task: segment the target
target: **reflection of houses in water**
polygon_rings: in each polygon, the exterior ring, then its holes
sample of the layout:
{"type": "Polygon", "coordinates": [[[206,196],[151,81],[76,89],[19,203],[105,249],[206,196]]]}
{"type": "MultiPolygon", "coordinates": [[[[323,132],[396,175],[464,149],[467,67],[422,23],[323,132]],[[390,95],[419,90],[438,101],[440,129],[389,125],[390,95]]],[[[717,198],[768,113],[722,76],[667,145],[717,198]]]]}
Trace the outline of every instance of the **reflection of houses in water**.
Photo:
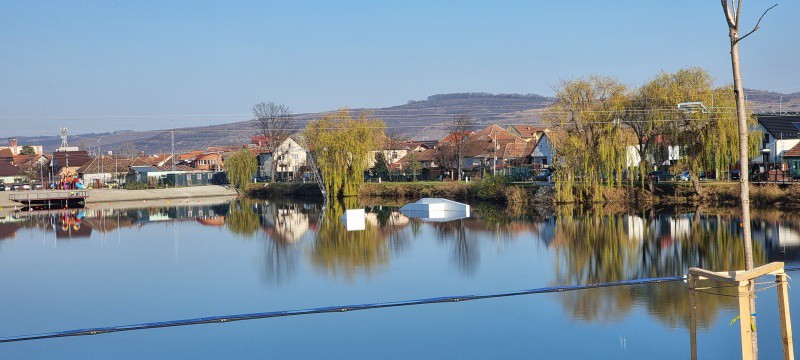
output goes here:
{"type": "Polygon", "coordinates": [[[209,226],[217,227],[221,227],[225,226],[225,216],[208,216],[204,217],[200,217],[196,218],[196,221],[202,225],[209,226]]]}
{"type": "Polygon", "coordinates": [[[94,230],[104,233],[118,229],[144,225],[151,223],[171,221],[192,221],[196,220],[211,225],[221,221],[224,225],[224,217],[228,210],[228,204],[206,205],[171,207],[132,208],[112,209],[96,209],[89,208],[77,210],[55,210],[14,213],[21,219],[20,226],[41,228],[47,231],[55,231],[57,239],[81,237],[89,237],[94,230]]]}
{"type": "Polygon", "coordinates": [[[9,223],[0,223],[0,240],[15,238],[17,230],[22,226],[16,223],[7,222],[9,223]]]}
{"type": "MultiPolygon", "coordinates": [[[[398,211],[392,211],[388,216],[384,225],[385,226],[392,226],[403,227],[409,224],[409,218],[398,211]]],[[[366,222],[373,225],[377,226],[381,226],[380,220],[378,217],[378,213],[371,212],[365,214],[366,222]]]]}
{"type": "Polygon", "coordinates": [[[669,222],[670,234],[673,239],[677,239],[683,237],[689,236],[691,232],[691,215],[678,215],[669,218],[669,222]]]}
{"type": "Polygon", "coordinates": [[[55,216],[55,223],[56,239],[66,239],[75,238],[90,237],[92,232],[91,226],[83,223],[84,215],[83,211],[77,211],[73,212],[66,212],[60,213],[55,216]]]}
{"type": "Polygon", "coordinates": [[[260,218],[260,224],[268,235],[277,241],[288,243],[293,243],[298,241],[306,234],[310,227],[310,222],[309,217],[303,204],[295,203],[290,203],[280,204],[266,202],[257,206],[260,218]]]}
{"type": "Polygon", "coordinates": [[[800,223],[783,218],[776,221],[754,221],[752,229],[754,241],[760,241],[764,244],[767,260],[768,262],[777,261],[796,263],[800,260],[800,227],[800,223]]]}
{"type": "Polygon", "coordinates": [[[641,242],[644,240],[645,232],[645,225],[643,217],[632,215],[627,215],[624,220],[627,227],[627,232],[629,239],[639,242],[641,242]]]}

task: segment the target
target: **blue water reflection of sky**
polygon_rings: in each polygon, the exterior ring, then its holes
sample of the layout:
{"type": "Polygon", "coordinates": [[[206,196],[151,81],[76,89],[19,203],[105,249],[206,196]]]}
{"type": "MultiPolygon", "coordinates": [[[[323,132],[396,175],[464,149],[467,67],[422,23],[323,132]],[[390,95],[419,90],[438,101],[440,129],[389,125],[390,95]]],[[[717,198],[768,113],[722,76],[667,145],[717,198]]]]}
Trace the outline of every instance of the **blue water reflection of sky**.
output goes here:
{"type": "MultiPolygon", "coordinates": [[[[664,214],[653,217],[617,216],[617,222],[602,220],[600,230],[584,226],[590,220],[578,217],[579,223],[564,221],[558,214],[503,216],[478,211],[477,218],[446,224],[419,223],[382,209],[368,208],[368,230],[373,237],[364,248],[351,248],[360,240],[342,234],[311,205],[246,204],[253,214],[221,206],[178,210],[143,209],[121,212],[87,209],[73,237],[55,232],[65,224],[76,230],[69,217],[20,217],[21,221],[2,219],[1,228],[13,223],[16,228],[0,242],[0,337],[61,330],[231,314],[401,300],[449,295],[487,293],[556,285],[581,277],[569,272],[575,267],[586,279],[610,277],[613,272],[577,261],[584,256],[597,256],[575,232],[605,238],[619,249],[624,278],[650,273],[667,277],[674,269],[663,263],[687,266],[696,260],[691,240],[680,240],[680,233],[705,236],[688,228],[701,227],[718,235],[723,228],[735,235],[735,218],[704,214],[698,223],[684,222],[685,217],[664,214]],[[323,233],[342,237],[344,243],[333,246],[316,236],[323,233]],[[232,221],[255,214],[253,228],[232,221]]],[[[0,345],[1,358],[147,358],[170,357],[191,358],[250,357],[311,358],[685,358],[688,353],[688,329],[684,322],[682,283],[614,289],[516,297],[461,303],[431,305],[184,327],[0,345]]],[[[710,310],[699,332],[700,353],[709,359],[738,357],[738,328],[727,326],[734,314],[732,303],[710,298],[703,302],[710,310]]],[[[756,231],[763,259],[793,256],[791,218],[771,223],[768,218],[756,231]]],[[[773,291],[759,294],[759,325],[763,358],[774,358],[781,354],[773,291]]]]}

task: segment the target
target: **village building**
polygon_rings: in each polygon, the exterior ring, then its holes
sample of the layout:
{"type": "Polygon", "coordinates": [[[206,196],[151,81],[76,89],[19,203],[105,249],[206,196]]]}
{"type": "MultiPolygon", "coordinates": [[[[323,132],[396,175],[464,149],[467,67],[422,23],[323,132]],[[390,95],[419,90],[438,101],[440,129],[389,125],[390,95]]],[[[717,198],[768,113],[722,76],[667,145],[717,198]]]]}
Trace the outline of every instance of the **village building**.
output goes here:
{"type": "Polygon", "coordinates": [[[43,154],[43,149],[42,145],[18,145],[17,138],[12,137],[8,139],[8,146],[0,146],[0,158],[2,158],[4,152],[9,153],[14,156],[19,155],[39,155],[43,154]],[[4,151],[8,150],[7,152],[4,151]]]}
{"type": "Polygon", "coordinates": [[[128,173],[126,175],[126,182],[143,184],[149,187],[161,187],[168,186],[172,187],[195,186],[214,184],[222,183],[221,178],[223,173],[215,171],[206,171],[200,170],[184,165],[166,165],[159,167],[148,165],[134,165],[129,167],[128,173]]]}
{"type": "Polygon", "coordinates": [[[88,187],[98,188],[103,187],[109,183],[114,183],[118,185],[124,184],[128,173],[131,166],[145,166],[151,164],[140,158],[125,158],[113,156],[102,156],[93,158],[91,161],[83,165],[75,170],[76,174],[81,178],[84,185],[88,187]]]}
{"type": "Polygon", "coordinates": [[[763,133],[762,154],[759,159],[755,159],[755,162],[761,162],[776,163],[781,164],[785,162],[784,157],[785,153],[800,143],[800,116],[778,115],[768,115],[758,115],[758,125],[757,129],[763,133]]]}
{"type": "Polygon", "coordinates": [[[546,132],[542,132],[538,137],[538,139],[534,142],[532,141],[528,144],[536,144],[528,154],[531,164],[538,164],[544,167],[552,165],[554,160],[555,152],[552,142],[546,132]]]}
{"type": "Polygon", "coordinates": [[[276,179],[282,179],[286,180],[295,179],[301,179],[306,172],[307,158],[307,153],[305,145],[305,140],[300,133],[296,133],[286,138],[276,150],[275,155],[268,149],[261,147],[253,148],[252,152],[256,153],[258,164],[258,171],[256,176],[260,178],[267,178],[271,176],[271,169],[274,161],[276,161],[275,175],[276,179]],[[277,154],[277,159],[272,158],[277,154]]]}
{"type": "Polygon", "coordinates": [[[92,160],[87,151],[79,150],[76,148],[63,148],[53,152],[52,165],[52,172],[55,178],[77,175],[76,170],[92,160]]]}
{"type": "Polygon", "coordinates": [[[464,144],[463,153],[463,169],[470,170],[477,168],[491,168],[495,166],[502,168],[509,164],[522,164],[526,155],[524,151],[527,145],[526,141],[520,137],[503,128],[496,125],[491,125],[476,133],[472,134],[464,144]]]}
{"type": "Polygon", "coordinates": [[[224,164],[223,159],[222,152],[205,152],[207,153],[202,153],[194,157],[191,161],[191,166],[195,169],[199,170],[214,171],[220,171],[224,169],[224,164]]]}
{"type": "Polygon", "coordinates": [[[17,167],[13,165],[9,162],[4,161],[0,161],[0,183],[5,184],[17,184],[27,182],[28,178],[27,174],[17,167]]]}

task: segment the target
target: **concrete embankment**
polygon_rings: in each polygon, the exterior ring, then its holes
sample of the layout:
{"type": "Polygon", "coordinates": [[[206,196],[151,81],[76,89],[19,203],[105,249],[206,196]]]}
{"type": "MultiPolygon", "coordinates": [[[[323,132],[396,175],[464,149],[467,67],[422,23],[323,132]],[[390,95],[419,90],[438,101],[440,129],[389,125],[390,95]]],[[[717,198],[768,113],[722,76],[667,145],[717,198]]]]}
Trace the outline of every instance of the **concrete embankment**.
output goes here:
{"type": "MultiPolygon", "coordinates": [[[[229,187],[213,185],[208,186],[203,186],[176,188],[137,190],[111,189],[93,189],[89,190],[89,196],[87,199],[87,204],[100,203],[131,202],[132,201],[166,201],[172,199],[187,199],[217,197],[226,197],[237,196],[236,191],[229,187]]],[[[0,208],[12,208],[21,205],[8,199],[7,193],[0,192],[0,208]]]]}

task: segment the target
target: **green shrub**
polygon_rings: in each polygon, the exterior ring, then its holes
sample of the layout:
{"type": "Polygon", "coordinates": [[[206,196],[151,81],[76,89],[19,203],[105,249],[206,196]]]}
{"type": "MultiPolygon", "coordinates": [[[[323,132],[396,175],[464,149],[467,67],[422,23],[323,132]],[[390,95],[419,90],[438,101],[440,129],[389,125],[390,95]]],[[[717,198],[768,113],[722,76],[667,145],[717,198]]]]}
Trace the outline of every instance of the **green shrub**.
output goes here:
{"type": "Polygon", "coordinates": [[[506,179],[503,175],[495,176],[490,175],[483,178],[481,181],[477,183],[476,190],[476,197],[481,200],[496,200],[505,201],[505,190],[507,183],[506,179]]]}

